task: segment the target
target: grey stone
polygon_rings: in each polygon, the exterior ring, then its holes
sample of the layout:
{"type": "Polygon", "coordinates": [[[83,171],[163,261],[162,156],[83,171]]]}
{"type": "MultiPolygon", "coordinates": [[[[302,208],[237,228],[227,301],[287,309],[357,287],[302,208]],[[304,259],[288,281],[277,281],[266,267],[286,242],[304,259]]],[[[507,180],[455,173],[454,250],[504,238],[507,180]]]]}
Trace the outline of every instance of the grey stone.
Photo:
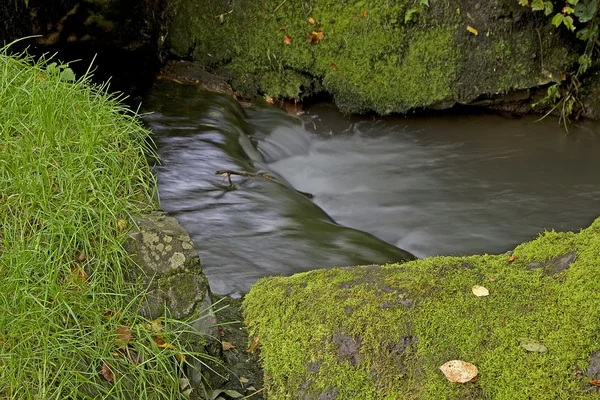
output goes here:
{"type": "Polygon", "coordinates": [[[336,346],[336,351],[338,358],[338,362],[343,362],[347,361],[353,366],[357,366],[360,362],[360,351],[362,342],[362,338],[358,337],[354,338],[348,335],[336,333],[333,338],[333,342],[336,346]]]}
{"type": "Polygon", "coordinates": [[[548,276],[553,276],[568,269],[575,260],[577,256],[575,252],[571,252],[561,256],[557,257],[549,261],[544,263],[538,262],[533,262],[528,265],[527,269],[543,269],[544,274],[548,276]]]}

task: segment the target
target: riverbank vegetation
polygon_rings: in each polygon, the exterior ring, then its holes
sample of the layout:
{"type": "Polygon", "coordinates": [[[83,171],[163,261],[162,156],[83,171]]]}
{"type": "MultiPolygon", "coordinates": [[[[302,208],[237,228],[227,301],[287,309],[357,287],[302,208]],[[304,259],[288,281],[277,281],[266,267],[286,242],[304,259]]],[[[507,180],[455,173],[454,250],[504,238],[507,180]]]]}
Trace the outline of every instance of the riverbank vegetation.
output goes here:
{"type": "Polygon", "coordinates": [[[598,398],[600,367],[600,282],[594,278],[600,265],[600,218],[580,232],[546,232],[533,241],[520,245],[510,254],[427,258],[402,264],[318,270],[287,277],[271,277],[260,280],[245,298],[245,317],[251,336],[259,339],[269,398],[286,398],[303,395],[307,398],[368,399],[566,399],[598,398]],[[476,366],[479,374],[469,383],[450,383],[439,368],[450,360],[463,360],[476,366]]]}
{"type": "Polygon", "coordinates": [[[0,283],[0,399],[135,398],[172,399],[181,397],[182,364],[193,356],[182,352],[179,339],[187,327],[169,320],[146,321],[137,315],[138,300],[144,297],[123,279],[123,271],[131,264],[122,244],[127,234],[129,216],[154,208],[153,197],[154,180],[146,160],[152,150],[148,143],[148,131],[143,128],[135,114],[123,106],[119,98],[107,94],[107,86],[96,87],[85,77],[76,79],[70,67],[49,61],[35,61],[23,55],[15,57],[0,49],[0,283]]]}

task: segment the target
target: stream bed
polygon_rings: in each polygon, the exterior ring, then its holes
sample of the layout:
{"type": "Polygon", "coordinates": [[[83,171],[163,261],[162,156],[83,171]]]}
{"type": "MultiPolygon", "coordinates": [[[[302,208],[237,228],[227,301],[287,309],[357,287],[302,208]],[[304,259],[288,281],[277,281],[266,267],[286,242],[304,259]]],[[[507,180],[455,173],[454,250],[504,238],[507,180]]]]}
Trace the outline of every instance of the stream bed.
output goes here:
{"type": "Polygon", "coordinates": [[[600,212],[600,124],[588,122],[572,128],[568,136],[553,117],[536,123],[533,117],[510,119],[490,114],[458,113],[408,117],[344,117],[330,104],[311,105],[297,118],[269,104],[243,109],[229,96],[206,92],[196,87],[159,81],[145,101],[146,123],[153,131],[161,163],[155,167],[162,207],[181,221],[199,249],[202,264],[214,293],[241,296],[260,277],[279,274],[286,275],[318,268],[399,261],[411,257],[506,252],[545,229],[574,230],[586,227],[600,212]],[[225,176],[215,174],[219,170],[236,171],[247,176],[231,175],[232,187],[225,176]],[[313,194],[312,199],[297,191],[313,194]]]}

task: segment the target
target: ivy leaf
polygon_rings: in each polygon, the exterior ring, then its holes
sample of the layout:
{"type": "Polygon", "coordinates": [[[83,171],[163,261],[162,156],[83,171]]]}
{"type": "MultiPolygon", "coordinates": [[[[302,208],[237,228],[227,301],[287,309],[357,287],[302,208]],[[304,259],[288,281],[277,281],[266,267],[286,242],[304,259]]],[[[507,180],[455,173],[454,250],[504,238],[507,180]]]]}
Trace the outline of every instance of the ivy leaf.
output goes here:
{"type": "Polygon", "coordinates": [[[540,11],[545,9],[545,4],[543,0],[533,0],[531,4],[531,6],[532,10],[536,11],[540,11]]]}
{"type": "Polygon", "coordinates": [[[545,4],[544,14],[547,16],[549,16],[553,11],[553,3],[549,1],[546,1],[545,4]]]}
{"type": "Polygon", "coordinates": [[[593,18],[597,11],[597,5],[596,1],[591,1],[587,3],[579,3],[575,6],[574,11],[575,17],[576,15],[580,22],[584,23],[589,21],[593,18]]]}
{"type": "Polygon", "coordinates": [[[420,0],[420,4],[423,6],[429,7],[429,0],[420,0]]]}
{"type": "Polygon", "coordinates": [[[572,17],[570,16],[566,16],[563,20],[563,24],[570,30],[574,32],[575,31],[575,27],[573,23],[574,22],[572,17]]]}
{"type": "Polygon", "coordinates": [[[562,24],[565,17],[563,14],[558,13],[553,17],[552,21],[552,24],[556,27],[558,27],[562,24]]]}

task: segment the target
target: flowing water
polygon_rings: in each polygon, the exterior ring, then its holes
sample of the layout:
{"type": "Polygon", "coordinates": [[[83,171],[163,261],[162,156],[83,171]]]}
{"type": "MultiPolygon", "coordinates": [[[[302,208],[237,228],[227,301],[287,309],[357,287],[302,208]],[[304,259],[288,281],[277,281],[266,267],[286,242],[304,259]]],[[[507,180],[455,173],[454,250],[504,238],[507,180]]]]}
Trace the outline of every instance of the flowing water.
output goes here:
{"type": "Polygon", "coordinates": [[[405,118],[343,117],[331,105],[314,105],[297,119],[272,106],[255,106],[245,110],[227,96],[204,92],[192,86],[158,83],[146,101],[146,109],[154,112],[145,119],[154,132],[162,165],[156,166],[162,207],[181,221],[198,247],[206,275],[215,293],[238,295],[244,293],[259,277],[281,274],[285,275],[317,268],[398,261],[413,254],[419,257],[444,254],[500,253],[546,229],[578,229],[587,226],[600,212],[600,125],[588,123],[566,135],[553,118],[535,124],[532,118],[508,119],[493,115],[451,114],[405,118]],[[231,170],[248,176],[231,175],[232,187],[217,170],[231,170]],[[312,200],[296,190],[313,194],[312,200]]]}

